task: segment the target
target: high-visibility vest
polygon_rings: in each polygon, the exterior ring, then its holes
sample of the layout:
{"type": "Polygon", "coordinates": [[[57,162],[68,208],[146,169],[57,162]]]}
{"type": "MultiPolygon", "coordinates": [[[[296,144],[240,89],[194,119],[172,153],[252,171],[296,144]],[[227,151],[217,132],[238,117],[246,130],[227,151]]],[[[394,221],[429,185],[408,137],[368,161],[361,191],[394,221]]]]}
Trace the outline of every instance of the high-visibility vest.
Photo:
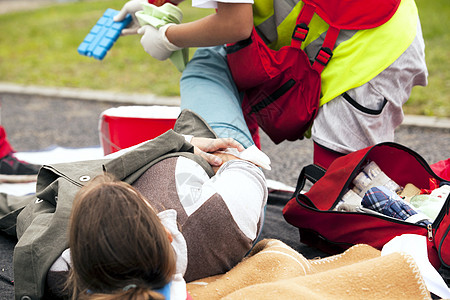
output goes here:
{"type": "MultiPolygon", "coordinates": [[[[367,83],[390,65],[409,47],[416,35],[418,13],[414,0],[402,0],[395,14],[385,23],[375,28],[359,30],[341,30],[334,49],[332,58],[321,74],[322,83],[320,105],[324,104],[338,96],[344,92],[367,83]]],[[[295,26],[297,17],[304,4],[300,1],[272,0],[255,0],[253,7],[254,23],[256,30],[270,48],[277,50],[283,46],[290,44],[293,30],[295,26]]],[[[315,13],[309,24],[309,33],[301,47],[308,53],[310,60],[316,51],[310,49],[320,48],[329,25],[315,13]]]]}

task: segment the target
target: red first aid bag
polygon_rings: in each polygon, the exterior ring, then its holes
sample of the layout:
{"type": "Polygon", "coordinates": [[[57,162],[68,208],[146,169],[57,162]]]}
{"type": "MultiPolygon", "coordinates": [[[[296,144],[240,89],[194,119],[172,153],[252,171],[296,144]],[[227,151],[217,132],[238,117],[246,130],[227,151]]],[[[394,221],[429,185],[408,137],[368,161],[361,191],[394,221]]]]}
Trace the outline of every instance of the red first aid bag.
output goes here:
{"type": "Polygon", "coordinates": [[[262,128],[276,145],[284,140],[294,141],[302,138],[311,125],[318,112],[321,89],[321,80],[320,75],[332,57],[335,44],[341,29],[356,30],[373,28],[381,25],[388,21],[397,10],[400,0],[358,0],[352,1],[330,0],[303,0],[304,4],[296,21],[296,25],[293,29],[291,44],[283,47],[277,51],[271,49],[267,46],[254,28],[250,38],[239,42],[227,45],[227,58],[231,73],[239,91],[245,92],[242,106],[245,117],[253,136],[257,135],[257,125],[262,128]],[[301,46],[309,31],[309,23],[316,12],[329,26],[322,46],[317,53],[312,64],[301,46]]]}
{"type": "Polygon", "coordinates": [[[439,213],[432,223],[425,225],[414,223],[410,223],[400,219],[378,213],[339,211],[335,209],[346,193],[353,188],[355,178],[369,162],[375,162],[388,177],[402,187],[409,183],[420,189],[429,189],[430,181],[439,185],[450,184],[442,178],[435,174],[423,158],[411,149],[396,143],[386,142],[357,151],[336,159],[326,170],[314,165],[307,166],[301,172],[294,197],[287,203],[283,210],[283,214],[286,221],[299,229],[301,241],[329,253],[338,253],[356,244],[368,244],[376,248],[380,249],[389,241],[396,236],[408,233],[428,236],[427,244],[429,260],[437,268],[442,264],[446,267],[450,267],[450,217],[449,213],[450,203],[450,195],[445,201],[439,213]],[[316,181],[306,193],[301,192],[307,178],[312,182],[316,181]]]}

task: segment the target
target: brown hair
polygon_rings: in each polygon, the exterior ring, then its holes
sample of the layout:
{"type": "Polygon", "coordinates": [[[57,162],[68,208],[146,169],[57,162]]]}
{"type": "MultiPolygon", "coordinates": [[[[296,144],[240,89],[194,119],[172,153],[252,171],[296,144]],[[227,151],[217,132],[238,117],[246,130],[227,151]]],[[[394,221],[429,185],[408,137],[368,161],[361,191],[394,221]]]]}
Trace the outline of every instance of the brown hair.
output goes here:
{"type": "Polygon", "coordinates": [[[71,250],[72,268],[68,284],[74,299],[86,298],[93,299],[158,299],[161,295],[152,290],[161,288],[168,283],[175,272],[175,255],[168,239],[166,231],[156,214],[142,195],[127,183],[116,181],[110,176],[99,176],[79,191],[74,200],[70,221],[69,246],[71,250]],[[129,290],[123,290],[128,285],[133,285],[129,290]]]}

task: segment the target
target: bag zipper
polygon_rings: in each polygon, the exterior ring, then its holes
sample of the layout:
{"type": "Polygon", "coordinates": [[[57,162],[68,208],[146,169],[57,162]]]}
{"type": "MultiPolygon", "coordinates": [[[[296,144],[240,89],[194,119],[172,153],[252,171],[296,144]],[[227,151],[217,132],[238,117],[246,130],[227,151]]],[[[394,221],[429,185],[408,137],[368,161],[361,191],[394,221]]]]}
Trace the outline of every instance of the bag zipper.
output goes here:
{"type": "Polygon", "coordinates": [[[274,102],[279,98],[283,96],[286,92],[294,86],[296,82],[294,79],[290,79],[286,82],[279,88],[271,94],[253,106],[251,108],[251,112],[250,110],[249,115],[256,113],[265,108],[274,102]]]}
{"type": "Polygon", "coordinates": [[[427,227],[428,237],[428,241],[432,242],[434,238],[433,235],[433,228],[432,224],[428,224],[427,227]]]}

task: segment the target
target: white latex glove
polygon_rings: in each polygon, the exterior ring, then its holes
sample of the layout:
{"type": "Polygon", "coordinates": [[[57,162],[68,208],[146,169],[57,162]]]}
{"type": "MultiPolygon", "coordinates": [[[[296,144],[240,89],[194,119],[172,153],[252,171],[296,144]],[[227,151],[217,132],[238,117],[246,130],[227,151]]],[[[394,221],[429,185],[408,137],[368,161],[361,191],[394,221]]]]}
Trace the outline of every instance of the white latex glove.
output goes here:
{"type": "Polygon", "coordinates": [[[123,7],[120,11],[113,19],[113,20],[117,22],[121,21],[125,18],[128,13],[132,16],[132,20],[128,26],[122,30],[121,35],[128,35],[137,34],[137,32],[140,27],[140,25],[135,15],[136,12],[139,11],[143,10],[142,4],[144,3],[148,3],[147,1],[143,0],[131,0],[126,3],[125,3],[123,7]]]}
{"type": "Polygon", "coordinates": [[[149,25],[145,25],[138,30],[138,34],[143,34],[141,39],[141,43],[145,51],[153,57],[157,59],[162,61],[167,59],[175,51],[182,49],[169,41],[166,36],[166,30],[171,26],[176,25],[171,23],[163,26],[157,29],[149,25]]]}

